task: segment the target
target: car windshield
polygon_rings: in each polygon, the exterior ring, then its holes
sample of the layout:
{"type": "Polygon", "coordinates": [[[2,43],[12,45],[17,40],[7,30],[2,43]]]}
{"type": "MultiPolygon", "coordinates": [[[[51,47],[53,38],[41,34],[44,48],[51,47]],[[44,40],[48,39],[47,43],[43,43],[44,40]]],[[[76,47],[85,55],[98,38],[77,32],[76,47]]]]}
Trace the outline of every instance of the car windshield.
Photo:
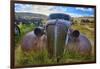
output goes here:
{"type": "Polygon", "coordinates": [[[70,21],[71,19],[69,15],[65,14],[51,14],[49,17],[49,19],[62,19],[70,21]]]}

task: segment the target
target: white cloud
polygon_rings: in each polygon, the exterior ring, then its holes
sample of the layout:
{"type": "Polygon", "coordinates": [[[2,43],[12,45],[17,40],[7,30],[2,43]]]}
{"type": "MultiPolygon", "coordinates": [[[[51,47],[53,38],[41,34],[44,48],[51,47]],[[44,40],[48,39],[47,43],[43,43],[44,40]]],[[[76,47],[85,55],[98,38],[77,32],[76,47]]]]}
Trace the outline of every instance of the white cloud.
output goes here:
{"type": "Polygon", "coordinates": [[[15,12],[19,12],[30,11],[32,10],[32,5],[30,4],[31,5],[27,4],[15,4],[15,12]]]}
{"type": "MultiPolygon", "coordinates": [[[[58,7],[58,6],[44,6],[44,5],[32,5],[32,4],[15,4],[15,10],[16,10],[16,12],[30,12],[30,13],[40,13],[40,14],[45,14],[45,15],[48,15],[52,13],[65,13],[65,14],[69,14],[70,16],[72,16],[72,17],[90,16],[91,15],[85,14],[83,15],[83,14],[79,14],[75,12],[68,12],[66,11],[67,7],[62,7],[62,6],[60,6],[58,7]]],[[[81,8],[81,7],[77,7],[75,8],[76,10],[81,10],[81,11],[89,11],[90,12],[90,11],[93,11],[93,9],[92,8],[81,8]]],[[[91,16],[92,16],[92,15],[91,16]]]]}
{"type": "Polygon", "coordinates": [[[37,5],[25,4],[15,4],[15,12],[24,12],[37,13],[48,15],[52,13],[65,13],[62,7],[61,9],[60,7],[58,8],[59,7],[53,8],[56,6],[51,6],[37,5]],[[21,7],[19,7],[16,6],[19,5],[21,7]],[[20,9],[18,11],[18,7],[20,9]],[[53,10],[50,9],[54,8],[53,9],[53,10]],[[16,9],[16,8],[17,8],[17,9],[16,9]]]}
{"type": "Polygon", "coordinates": [[[61,8],[57,6],[49,6],[37,5],[33,5],[32,8],[33,6],[32,10],[33,8],[32,13],[39,13],[43,14],[48,15],[52,13],[65,13],[64,10],[65,9],[61,7],[61,8]]]}
{"type": "Polygon", "coordinates": [[[54,11],[50,10],[48,10],[54,6],[47,6],[39,5],[35,5],[27,4],[29,5],[23,4],[15,4],[15,12],[26,12],[35,13],[39,13],[47,15],[54,12],[54,11]],[[20,7],[17,7],[18,6],[20,7]]]}
{"type": "Polygon", "coordinates": [[[76,7],[77,10],[86,11],[92,11],[94,9],[90,8],[86,8],[76,7]]]}
{"type": "Polygon", "coordinates": [[[47,15],[49,15],[49,14],[54,12],[55,11],[51,11],[50,8],[54,7],[53,6],[49,6],[37,5],[33,5],[32,8],[33,6],[32,10],[33,8],[32,12],[35,13],[39,13],[47,15]]]}

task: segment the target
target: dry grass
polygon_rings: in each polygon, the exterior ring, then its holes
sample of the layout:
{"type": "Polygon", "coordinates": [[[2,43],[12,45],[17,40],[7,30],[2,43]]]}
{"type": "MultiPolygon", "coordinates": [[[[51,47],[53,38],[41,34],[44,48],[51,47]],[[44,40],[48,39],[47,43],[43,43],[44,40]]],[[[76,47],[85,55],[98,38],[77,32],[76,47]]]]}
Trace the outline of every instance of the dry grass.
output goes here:
{"type": "MultiPolygon", "coordinates": [[[[26,33],[29,31],[33,30],[33,27],[32,26],[28,26],[28,27],[24,25],[25,26],[20,25],[19,27],[21,28],[21,32],[22,32],[21,36],[17,39],[17,37],[15,41],[16,41],[15,56],[15,65],[18,66],[34,65],[45,64],[56,64],[58,63],[52,60],[54,59],[49,59],[47,50],[41,51],[40,53],[40,51],[36,53],[32,52],[27,54],[21,50],[20,41],[21,39],[25,34],[26,33]]],[[[94,53],[93,54],[92,56],[82,56],[76,53],[74,53],[66,51],[61,59],[58,64],[61,63],[68,63],[83,62],[94,61],[95,57],[94,58],[94,53]]],[[[85,26],[87,25],[75,24],[77,25],[73,25],[72,28],[75,29],[79,30],[82,34],[83,34],[91,41],[92,47],[92,52],[94,52],[94,40],[96,39],[94,39],[95,37],[94,30],[94,26],[93,25],[89,25],[85,26]]]]}

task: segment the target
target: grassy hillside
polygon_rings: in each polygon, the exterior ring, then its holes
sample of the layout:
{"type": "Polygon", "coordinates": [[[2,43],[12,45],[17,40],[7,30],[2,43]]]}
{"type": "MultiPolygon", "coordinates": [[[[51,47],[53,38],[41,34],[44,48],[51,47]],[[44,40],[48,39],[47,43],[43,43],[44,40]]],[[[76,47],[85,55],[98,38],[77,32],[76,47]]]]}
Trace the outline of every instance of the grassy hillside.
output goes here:
{"type": "Polygon", "coordinates": [[[37,18],[35,17],[39,18],[42,18],[47,19],[47,16],[42,14],[34,13],[21,12],[16,12],[18,13],[15,13],[16,18],[17,17],[29,19],[30,18],[35,18],[33,17],[37,18]]]}

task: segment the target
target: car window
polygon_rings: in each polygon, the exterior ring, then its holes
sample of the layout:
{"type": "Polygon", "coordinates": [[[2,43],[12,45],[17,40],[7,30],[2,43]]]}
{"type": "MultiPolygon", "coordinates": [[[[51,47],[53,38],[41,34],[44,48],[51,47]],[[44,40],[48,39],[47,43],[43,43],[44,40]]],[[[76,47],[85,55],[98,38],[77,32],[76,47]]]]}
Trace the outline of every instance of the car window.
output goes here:
{"type": "Polygon", "coordinates": [[[62,19],[70,21],[71,19],[69,15],[65,14],[51,14],[49,17],[49,19],[62,19]]]}

